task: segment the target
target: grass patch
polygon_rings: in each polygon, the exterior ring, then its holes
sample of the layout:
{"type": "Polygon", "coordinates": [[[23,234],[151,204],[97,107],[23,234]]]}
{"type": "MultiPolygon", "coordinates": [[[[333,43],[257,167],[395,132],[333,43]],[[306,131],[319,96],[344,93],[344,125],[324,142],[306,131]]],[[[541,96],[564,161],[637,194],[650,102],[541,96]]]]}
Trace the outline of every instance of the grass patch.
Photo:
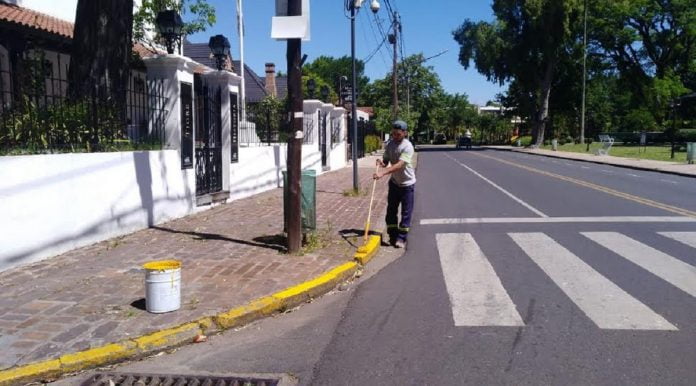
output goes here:
{"type": "MultiPolygon", "coordinates": [[[[675,151],[675,159],[670,158],[671,154],[671,149],[669,145],[661,146],[650,146],[644,147],[636,146],[614,145],[609,152],[609,155],[619,157],[639,159],[678,162],[686,162],[686,152],[682,151],[679,152],[675,151]]],[[[568,152],[596,154],[597,150],[602,148],[601,142],[593,142],[588,153],[587,149],[587,145],[579,144],[567,144],[558,146],[558,151],[564,151],[568,152]]],[[[543,146],[542,148],[546,150],[551,150],[552,146],[543,146]]]]}
{"type": "Polygon", "coordinates": [[[365,189],[349,189],[343,191],[343,196],[348,197],[357,197],[366,196],[369,192],[365,189]]]}

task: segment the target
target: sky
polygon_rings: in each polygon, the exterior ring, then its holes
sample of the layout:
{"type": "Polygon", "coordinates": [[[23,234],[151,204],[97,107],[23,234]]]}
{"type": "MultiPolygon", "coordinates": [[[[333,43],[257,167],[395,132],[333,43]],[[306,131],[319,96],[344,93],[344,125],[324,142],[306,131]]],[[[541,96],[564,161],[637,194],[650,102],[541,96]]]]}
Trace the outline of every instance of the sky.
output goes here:
{"type": "MultiPolygon", "coordinates": [[[[471,103],[482,105],[494,98],[496,94],[503,91],[499,85],[489,82],[472,67],[466,71],[458,61],[459,46],[452,38],[452,33],[465,19],[492,21],[491,0],[441,0],[435,1],[411,0],[389,0],[401,17],[404,46],[403,51],[406,56],[422,53],[426,58],[447,50],[444,54],[426,62],[439,76],[445,90],[449,93],[466,93],[471,103]]],[[[245,29],[245,63],[263,77],[265,62],[274,62],[277,70],[287,73],[285,41],[276,41],[270,37],[271,19],[275,14],[275,0],[243,0],[245,29]]],[[[310,15],[311,40],[302,42],[302,53],[309,55],[306,61],[310,62],[321,55],[337,57],[350,56],[350,21],[344,13],[343,0],[311,0],[310,15]]],[[[193,43],[207,42],[210,36],[220,34],[227,36],[232,46],[232,55],[235,60],[239,59],[239,42],[236,24],[236,8],[234,0],[207,0],[216,8],[217,24],[204,32],[188,37],[193,43]]],[[[363,60],[376,49],[382,39],[375,18],[369,8],[370,0],[366,0],[356,19],[356,58],[363,60]]],[[[383,78],[392,68],[391,45],[387,44],[367,63],[365,73],[372,80],[383,78]]],[[[384,0],[380,0],[382,7],[377,15],[385,29],[389,27],[389,20],[384,0]]]]}

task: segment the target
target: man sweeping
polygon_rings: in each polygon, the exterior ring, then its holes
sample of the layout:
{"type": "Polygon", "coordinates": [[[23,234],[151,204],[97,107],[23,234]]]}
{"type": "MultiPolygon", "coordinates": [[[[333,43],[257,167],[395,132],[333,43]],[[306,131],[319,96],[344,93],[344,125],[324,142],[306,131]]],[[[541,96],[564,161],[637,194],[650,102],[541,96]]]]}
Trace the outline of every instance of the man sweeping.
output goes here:
{"type": "Polygon", "coordinates": [[[405,248],[411,222],[414,203],[415,185],[416,181],[415,172],[411,161],[414,155],[414,147],[406,137],[408,127],[404,121],[398,120],[392,123],[391,139],[386,146],[383,159],[377,161],[377,165],[383,168],[374,174],[373,179],[379,179],[384,176],[390,175],[388,197],[388,202],[386,218],[387,229],[390,240],[390,244],[397,248],[405,248]],[[401,205],[401,222],[398,221],[398,211],[401,205]]]}

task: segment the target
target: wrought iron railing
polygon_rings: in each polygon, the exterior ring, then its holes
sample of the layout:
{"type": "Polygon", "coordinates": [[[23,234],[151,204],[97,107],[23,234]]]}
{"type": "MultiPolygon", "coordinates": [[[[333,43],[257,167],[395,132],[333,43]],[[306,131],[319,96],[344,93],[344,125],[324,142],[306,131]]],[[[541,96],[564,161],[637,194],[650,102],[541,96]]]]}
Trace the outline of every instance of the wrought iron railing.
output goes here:
{"type": "Polygon", "coordinates": [[[88,95],[68,98],[68,60],[62,55],[52,55],[49,61],[43,53],[34,50],[25,55],[20,66],[13,67],[18,71],[13,71],[8,61],[0,60],[0,155],[31,154],[70,152],[89,152],[152,149],[160,149],[164,140],[164,125],[165,111],[162,81],[147,80],[144,71],[132,70],[125,90],[120,90],[121,96],[125,93],[125,105],[116,102],[119,91],[109,90],[104,79],[96,79],[92,82],[94,86],[88,95]]]}

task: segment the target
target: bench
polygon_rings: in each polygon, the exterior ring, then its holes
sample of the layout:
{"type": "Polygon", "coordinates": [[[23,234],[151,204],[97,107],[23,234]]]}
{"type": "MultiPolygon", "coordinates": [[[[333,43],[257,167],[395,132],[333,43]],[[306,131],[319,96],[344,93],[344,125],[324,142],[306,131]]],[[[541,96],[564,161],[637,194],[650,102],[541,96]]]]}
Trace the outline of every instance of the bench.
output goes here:
{"type": "Polygon", "coordinates": [[[596,151],[596,155],[608,155],[611,148],[614,143],[614,138],[608,135],[598,135],[598,138],[602,145],[602,147],[596,151]]]}

